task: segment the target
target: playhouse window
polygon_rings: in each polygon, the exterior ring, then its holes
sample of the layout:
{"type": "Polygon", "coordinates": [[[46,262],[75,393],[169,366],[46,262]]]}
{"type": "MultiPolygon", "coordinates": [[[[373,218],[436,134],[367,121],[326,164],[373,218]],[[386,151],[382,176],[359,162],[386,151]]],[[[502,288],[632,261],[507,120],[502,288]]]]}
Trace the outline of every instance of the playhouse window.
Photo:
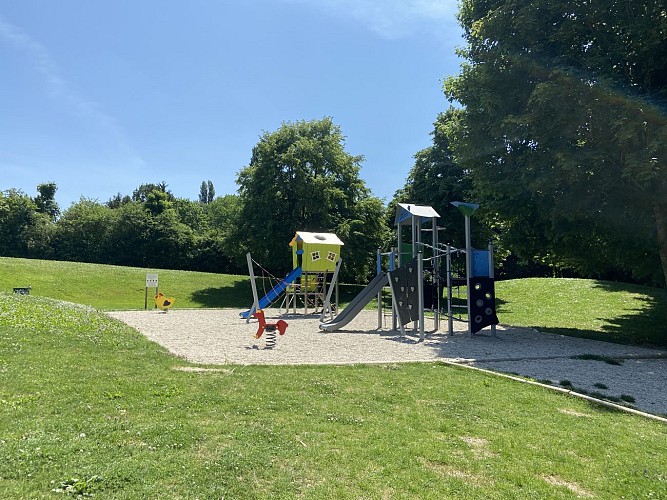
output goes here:
{"type": "Polygon", "coordinates": [[[311,261],[316,261],[320,259],[320,252],[318,251],[313,251],[315,252],[311,252],[311,261]]]}
{"type": "Polygon", "coordinates": [[[333,252],[328,252],[327,259],[328,260],[332,262],[335,262],[336,258],[337,255],[333,252]]]}

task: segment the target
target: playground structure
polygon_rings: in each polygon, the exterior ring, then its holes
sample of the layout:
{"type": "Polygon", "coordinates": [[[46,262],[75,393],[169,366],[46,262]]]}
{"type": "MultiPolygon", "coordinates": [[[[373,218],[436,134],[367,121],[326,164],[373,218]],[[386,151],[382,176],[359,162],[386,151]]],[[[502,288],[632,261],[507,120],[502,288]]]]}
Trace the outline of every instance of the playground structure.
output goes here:
{"type": "Polygon", "coordinates": [[[382,292],[387,284],[391,291],[391,308],[392,330],[399,329],[405,335],[405,325],[413,322],[413,329],[419,332],[420,341],[425,337],[425,302],[434,315],[434,331],[439,329],[442,310],[440,302],[443,294],[443,281],[446,281],[447,307],[445,315],[448,319],[448,332],[453,335],[453,320],[465,321],[452,312],[457,307],[453,295],[453,288],[466,287],[466,305],[468,332],[472,335],[489,325],[493,335],[498,321],[495,310],[493,251],[491,244],[487,250],[472,249],[470,218],[479,205],[470,203],[452,202],[465,216],[466,248],[461,249],[439,243],[439,231],[443,229],[437,226],[439,215],[432,207],[409,204],[398,204],[395,222],[397,226],[397,247],[384,254],[378,249],[376,276],[335,319],[319,324],[322,331],[335,331],[346,325],[377,295],[378,301],[378,329],[383,327],[382,292]],[[461,254],[466,255],[465,272],[462,277],[454,278],[452,257],[461,254]],[[382,271],[382,258],[385,254],[389,256],[389,268],[387,272],[382,271]],[[422,241],[422,232],[431,232],[431,244],[422,241]],[[425,263],[431,279],[430,283],[425,283],[425,263]],[[406,229],[410,229],[410,241],[403,242],[406,229]],[[430,227],[421,227],[430,222],[430,227]],[[445,258],[444,270],[441,262],[445,258]],[[424,253],[430,254],[425,259],[424,253]]]}
{"type": "Polygon", "coordinates": [[[293,270],[285,277],[281,279],[276,278],[254,261],[249,252],[246,256],[250,275],[253,297],[253,304],[250,309],[240,313],[248,322],[255,312],[269,306],[282,297],[280,309],[286,313],[292,311],[295,315],[298,308],[303,307],[303,313],[307,315],[310,309],[316,311],[321,308],[321,321],[328,313],[332,318],[338,304],[338,276],[341,264],[340,251],[344,244],[334,233],[317,233],[298,231],[289,244],[292,249],[293,270]],[[262,283],[267,274],[274,284],[260,299],[259,297],[254,269],[254,265],[260,266],[263,273],[262,283]]]}

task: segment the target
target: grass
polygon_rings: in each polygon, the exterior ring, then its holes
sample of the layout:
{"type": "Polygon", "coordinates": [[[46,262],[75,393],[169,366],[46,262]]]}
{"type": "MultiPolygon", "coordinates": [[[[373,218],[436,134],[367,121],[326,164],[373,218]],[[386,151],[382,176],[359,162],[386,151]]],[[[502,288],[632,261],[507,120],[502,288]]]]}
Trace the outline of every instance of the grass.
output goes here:
{"type": "MultiPolygon", "coordinates": [[[[146,273],[155,273],[159,274],[159,290],[168,296],[177,298],[174,307],[185,308],[217,308],[221,307],[247,309],[253,301],[249,277],[245,276],[228,275],[209,273],[140,268],[80,263],[0,257],[0,291],[11,292],[14,287],[32,286],[31,294],[87,305],[104,310],[120,310],[143,309],[146,298],[146,273]]],[[[341,290],[341,302],[348,302],[361,287],[353,285],[342,285],[341,290]]],[[[148,306],[153,308],[154,289],[149,289],[148,306]]],[[[258,292],[263,296],[264,286],[258,278],[258,292]]],[[[268,281],[264,283],[268,292],[271,286],[268,281]]]]}
{"type": "Polygon", "coordinates": [[[477,372],[437,363],[365,366],[224,366],[208,372],[182,371],[189,365],[127,327],[92,309],[43,298],[0,293],[0,498],[54,498],[87,494],[102,498],[572,498],[580,495],[602,498],[667,497],[667,425],[637,416],[614,411],[569,396],[477,372]]]}
{"type": "Polygon", "coordinates": [[[667,291],[663,289],[585,279],[562,279],[533,278],[529,279],[500,281],[496,283],[497,313],[502,323],[511,325],[532,327],[541,331],[627,344],[667,347],[667,291]]]}

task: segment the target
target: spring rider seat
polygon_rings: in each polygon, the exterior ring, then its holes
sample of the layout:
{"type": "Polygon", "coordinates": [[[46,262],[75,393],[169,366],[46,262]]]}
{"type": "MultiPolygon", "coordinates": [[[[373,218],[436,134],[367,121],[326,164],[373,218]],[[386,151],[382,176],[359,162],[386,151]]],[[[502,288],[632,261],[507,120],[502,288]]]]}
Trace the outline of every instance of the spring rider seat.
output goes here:
{"type": "Polygon", "coordinates": [[[275,323],[267,323],[265,319],[264,311],[260,309],[253,313],[253,316],[258,319],[258,329],[255,335],[255,339],[259,339],[266,330],[266,347],[271,348],[275,347],[276,341],[276,329],[281,336],[285,334],[288,323],[283,320],[279,320],[275,323]]]}

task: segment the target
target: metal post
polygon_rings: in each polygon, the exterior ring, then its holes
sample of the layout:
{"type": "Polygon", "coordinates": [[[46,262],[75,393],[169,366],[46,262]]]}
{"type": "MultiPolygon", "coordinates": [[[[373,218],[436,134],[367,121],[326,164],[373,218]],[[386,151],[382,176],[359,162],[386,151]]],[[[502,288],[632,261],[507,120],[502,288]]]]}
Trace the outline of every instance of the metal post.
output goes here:
{"type": "Polygon", "coordinates": [[[451,259],[452,247],[447,243],[446,248],[447,253],[446,256],[447,294],[447,304],[448,326],[448,331],[450,335],[453,335],[453,326],[452,303],[452,288],[451,271],[451,259]]]}
{"type": "Polygon", "coordinates": [[[335,287],[337,290],[338,277],[339,271],[342,263],[342,259],[338,258],[332,278],[328,288],[324,304],[323,305],[322,312],[320,317],[320,321],[323,321],[327,311],[328,310],[331,319],[333,319],[333,310],[331,306],[331,297],[335,287]]]}
{"type": "Polygon", "coordinates": [[[433,271],[433,285],[437,298],[434,307],[434,329],[436,332],[439,328],[439,315],[440,313],[439,308],[440,292],[439,269],[439,259],[435,257],[438,250],[438,235],[437,220],[434,216],[432,219],[432,227],[433,231],[432,238],[432,244],[433,248],[432,251],[433,263],[432,267],[433,271]]]}
{"type": "Polygon", "coordinates": [[[420,250],[418,253],[418,296],[419,318],[419,333],[420,341],[424,341],[424,295],[423,290],[424,286],[423,267],[423,254],[420,250]]]}
{"type": "MultiPolygon", "coordinates": [[[[393,293],[391,294],[392,308],[392,331],[396,331],[397,329],[398,318],[397,313],[397,305],[395,302],[395,297],[393,293]]],[[[396,250],[393,246],[391,249],[389,265],[389,271],[393,271],[396,267],[395,262],[396,264],[396,250]]]]}
{"type": "MultiPolygon", "coordinates": [[[[382,287],[378,292],[377,296],[378,308],[378,324],[377,328],[381,330],[383,321],[382,302],[382,287]]],[[[382,271],[382,267],[381,263],[382,257],[381,250],[379,247],[377,250],[377,264],[376,271],[377,275],[380,275],[382,271]]]]}
{"type": "Polygon", "coordinates": [[[471,284],[472,262],[472,246],[471,239],[470,216],[466,214],[465,217],[465,229],[466,251],[466,264],[467,304],[468,326],[468,333],[472,336],[471,320],[472,322],[471,313],[471,284]]]}
{"type": "Polygon", "coordinates": [[[304,315],[308,315],[308,302],[307,304],[308,298],[308,272],[305,272],[302,276],[303,297],[304,303],[304,315]],[[305,286],[304,284],[305,281],[305,286]]]}
{"type": "MultiPolygon", "coordinates": [[[[491,240],[489,240],[488,247],[488,251],[489,259],[488,257],[489,271],[489,277],[493,283],[494,277],[494,248],[493,244],[491,240]]],[[[496,325],[491,325],[491,330],[492,336],[496,337],[496,325]]],[[[495,303],[494,306],[495,309],[495,303]]],[[[495,301],[495,296],[494,299],[495,301]]]]}
{"type": "Polygon", "coordinates": [[[252,263],[251,253],[249,251],[246,255],[250,278],[251,282],[251,286],[253,295],[253,305],[246,319],[246,323],[249,323],[250,319],[254,313],[259,309],[259,303],[255,279],[254,271],[252,263]]]}

